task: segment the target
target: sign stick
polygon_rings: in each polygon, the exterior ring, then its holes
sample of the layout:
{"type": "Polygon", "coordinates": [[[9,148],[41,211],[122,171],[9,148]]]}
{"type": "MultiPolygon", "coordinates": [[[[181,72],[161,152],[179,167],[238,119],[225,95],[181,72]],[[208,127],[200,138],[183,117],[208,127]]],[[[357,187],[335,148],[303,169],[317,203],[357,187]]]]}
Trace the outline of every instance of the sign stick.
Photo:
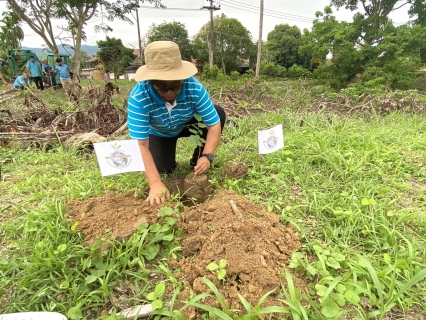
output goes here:
{"type": "Polygon", "coordinates": [[[105,180],[103,176],[102,175],[102,180],[105,192],[105,193],[107,196],[108,198],[108,192],[106,186],[105,180]]]}

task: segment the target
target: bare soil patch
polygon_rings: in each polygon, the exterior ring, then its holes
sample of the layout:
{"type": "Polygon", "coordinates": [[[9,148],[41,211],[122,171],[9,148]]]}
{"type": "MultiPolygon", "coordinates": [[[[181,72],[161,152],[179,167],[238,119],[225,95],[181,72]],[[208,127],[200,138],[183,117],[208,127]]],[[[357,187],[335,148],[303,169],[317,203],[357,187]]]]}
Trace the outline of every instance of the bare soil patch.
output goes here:
{"type": "MultiPolygon", "coordinates": [[[[187,289],[180,294],[180,299],[187,299],[190,289],[196,294],[211,291],[202,280],[203,276],[209,278],[218,288],[228,306],[232,306],[240,310],[244,310],[237,294],[241,294],[254,306],[267,291],[276,290],[277,294],[282,282],[286,283],[284,278],[280,278],[277,274],[282,274],[289,263],[293,252],[300,246],[300,235],[291,225],[285,226],[281,225],[278,216],[269,212],[263,207],[232,191],[219,190],[209,202],[189,208],[182,214],[181,226],[183,227],[182,246],[185,257],[178,261],[172,261],[171,264],[180,279],[187,283],[187,289]],[[227,273],[225,282],[218,280],[216,273],[207,270],[206,266],[212,262],[218,263],[222,258],[227,261],[226,269],[227,273]],[[230,199],[234,202],[237,208],[233,210],[230,204],[230,199]]],[[[285,305],[271,294],[262,306],[285,305]]],[[[293,274],[295,285],[305,291],[306,283],[293,274]]],[[[206,299],[205,303],[219,307],[216,301],[212,299],[206,299]]],[[[194,313],[194,310],[188,310],[189,313],[194,313]]],[[[187,314],[191,318],[194,314],[187,314]]]]}
{"type": "Polygon", "coordinates": [[[73,222],[77,221],[78,223],[76,230],[85,234],[85,242],[89,244],[93,243],[101,237],[107,238],[113,240],[122,241],[129,238],[139,225],[145,222],[152,223],[157,221],[159,206],[153,206],[144,200],[132,197],[110,194],[99,197],[88,199],[83,201],[73,200],[67,203],[68,210],[67,214],[73,222]]]}

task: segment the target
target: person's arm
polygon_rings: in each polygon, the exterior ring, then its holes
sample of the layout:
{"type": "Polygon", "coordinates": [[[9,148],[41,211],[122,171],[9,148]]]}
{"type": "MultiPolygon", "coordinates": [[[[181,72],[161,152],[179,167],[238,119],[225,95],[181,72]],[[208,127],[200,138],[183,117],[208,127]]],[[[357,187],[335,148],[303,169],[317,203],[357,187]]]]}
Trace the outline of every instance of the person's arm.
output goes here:
{"type": "Polygon", "coordinates": [[[26,72],[29,73],[30,77],[32,77],[29,66],[29,61],[27,61],[26,66],[26,72]]]}
{"type": "MultiPolygon", "coordinates": [[[[200,116],[203,122],[207,128],[207,133],[206,142],[202,154],[214,154],[216,149],[220,142],[221,132],[221,128],[220,119],[208,94],[205,88],[200,84],[200,89],[198,92],[199,95],[197,99],[198,99],[195,109],[200,116]]],[[[194,167],[194,171],[196,175],[202,174],[210,169],[211,164],[209,160],[205,157],[199,157],[196,166],[194,167]]]]}
{"type": "Polygon", "coordinates": [[[145,168],[144,174],[148,182],[150,187],[150,191],[146,201],[149,201],[151,205],[154,204],[161,204],[165,199],[170,197],[170,192],[162,182],[151,153],[149,150],[149,139],[145,140],[139,140],[138,142],[142,157],[144,162],[145,168]]]}

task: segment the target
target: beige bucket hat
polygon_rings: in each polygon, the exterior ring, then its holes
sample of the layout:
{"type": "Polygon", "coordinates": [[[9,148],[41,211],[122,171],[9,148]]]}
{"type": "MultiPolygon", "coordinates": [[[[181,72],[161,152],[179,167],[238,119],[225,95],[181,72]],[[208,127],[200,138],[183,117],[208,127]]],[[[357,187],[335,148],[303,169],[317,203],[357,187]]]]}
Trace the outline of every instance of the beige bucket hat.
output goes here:
{"type": "Polygon", "coordinates": [[[197,69],[195,65],[187,61],[182,60],[179,48],[176,43],[169,41],[156,41],[148,44],[144,52],[146,64],[140,67],[136,72],[135,79],[137,81],[152,80],[162,80],[169,81],[186,79],[196,74],[197,73],[197,69]]]}

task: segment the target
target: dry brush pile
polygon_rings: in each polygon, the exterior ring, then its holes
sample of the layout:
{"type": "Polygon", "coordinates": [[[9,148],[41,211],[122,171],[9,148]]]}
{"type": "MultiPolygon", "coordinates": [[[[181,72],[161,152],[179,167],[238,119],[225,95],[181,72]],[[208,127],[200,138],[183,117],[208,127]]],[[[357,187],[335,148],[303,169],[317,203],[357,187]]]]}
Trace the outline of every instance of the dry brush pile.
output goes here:
{"type": "Polygon", "coordinates": [[[65,131],[80,132],[96,132],[101,135],[108,135],[114,132],[126,122],[126,108],[127,100],[124,100],[123,107],[117,108],[112,103],[112,97],[114,93],[119,93],[119,88],[112,83],[108,83],[102,90],[99,86],[92,85],[73,95],[73,102],[68,102],[68,106],[50,106],[39,96],[33,93],[26,94],[23,103],[11,103],[8,108],[0,109],[1,116],[0,125],[0,132],[23,132],[40,133],[65,131]]]}

